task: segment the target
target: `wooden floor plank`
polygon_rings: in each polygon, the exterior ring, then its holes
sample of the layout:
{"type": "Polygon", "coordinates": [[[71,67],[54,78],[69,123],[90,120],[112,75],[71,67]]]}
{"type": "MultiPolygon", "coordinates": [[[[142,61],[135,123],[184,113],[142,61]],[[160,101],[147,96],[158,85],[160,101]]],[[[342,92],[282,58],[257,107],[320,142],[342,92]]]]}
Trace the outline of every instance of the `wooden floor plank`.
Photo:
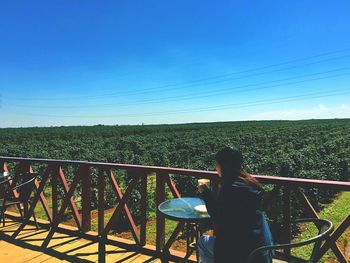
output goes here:
{"type": "Polygon", "coordinates": [[[98,258],[98,244],[94,242],[89,241],[85,242],[81,241],[79,241],[72,244],[67,244],[56,248],[55,250],[68,255],[77,257],[94,262],[99,259],[98,258]]]}
{"type": "Polygon", "coordinates": [[[126,261],[126,262],[130,262],[135,263],[144,262],[152,258],[150,256],[142,255],[138,255],[136,258],[130,261],[126,261]]]}
{"type": "Polygon", "coordinates": [[[123,253],[117,256],[116,255],[110,256],[108,257],[112,260],[115,260],[115,262],[124,262],[122,263],[130,262],[138,256],[138,253],[136,252],[126,252],[124,253],[123,253]]]}
{"type": "MultiPolygon", "coordinates": [[[[41,246],[48,234],[48,230],[42,229],[37,230],[34,226],[28,225],[19,233],[15,239],[11,237],[21,224],[6,218],[5,227],[0,224],[0,261],[9,263],[24,262],[32,263],[43,262],[49,263],[54,262],[98,262],[98,243],[84,239],[60,233],[55,233],[46,248],[42,248],[41,246]]],[[[118,247],[110,245],[106,245],[106,262],[115,263],[119,262],[130,263],[144,262],[150,260],[150,256],[140,254],[140,253],[128,251],[118,247]]],[[[156,260],[157,263],[162,261],[156,260]]]]}
{"type": "Polygon", "coordinates": [[[55,258],[50,255],[44,254],[42,253],[38,255],[37,256],[30,259],[24,262],[27,263],[37,263],[46,262],[70,262],[65,260],[55,258]]]}
{"type": "Polygon", "coordinates": [[[4,247],[0,250],[0,254],[1,262],[7,262],[7,261],[12,263],[15,262],[24,262],[33,258],[34,258],[42,253],[40,252],[39,252],[24,248],[20,248],[17,246],[12,244],[8,244],[8,245],[4,247]]]}

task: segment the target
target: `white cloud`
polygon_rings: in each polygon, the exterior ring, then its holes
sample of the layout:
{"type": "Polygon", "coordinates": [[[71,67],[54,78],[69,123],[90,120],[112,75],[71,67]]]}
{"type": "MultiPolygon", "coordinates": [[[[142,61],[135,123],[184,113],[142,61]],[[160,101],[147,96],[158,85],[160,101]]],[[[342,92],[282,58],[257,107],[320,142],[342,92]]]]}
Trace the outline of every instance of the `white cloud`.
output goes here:
{"type": "Polygon", "coordinates": [[[350,118],[350,108],[349,104],[342,104],[338,106],[330,107],[320,104],[318,106],[310,108],[299,109],[295,109],[279,110],[262,112],[248,117],[247,119],[252,120],[289,120],[310,119],[334,118],[350,118]]]}
{"type": "Polygon", "coordinates": [[[349,112],[350,108],[348,104],[341,104],[341,106],[340,106],[342,111],[347,112],[349,112]]]}

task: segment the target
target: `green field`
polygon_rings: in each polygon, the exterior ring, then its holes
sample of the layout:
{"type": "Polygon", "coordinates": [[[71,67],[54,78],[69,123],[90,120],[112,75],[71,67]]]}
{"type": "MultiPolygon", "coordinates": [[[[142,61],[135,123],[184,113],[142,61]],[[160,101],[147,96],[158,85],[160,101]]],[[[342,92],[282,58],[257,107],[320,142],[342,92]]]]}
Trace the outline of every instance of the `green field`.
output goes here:
{"type": "MultiPolygon", "coordinates": [[[[241,149],[245,157],[245,169],[254,174],[279,175],[281,168],[286,168],[289,172],[289,176],[294,177],[349,181],[350,147],[350,119],[335,119],[333,120],[234,122],[170,125],[117,126],[67,127],[37,128],[14,128],[0,129],[0,155],[7,156],[95,161],[177,167],[194,169],[213,170],[214,166],[213,156],[222,147],[226,145],[236,145],[241,149]]],[[[321,191],[317,189],[309,189],[305,192],[320,210],[332,201],[336,193],[329,191],[321,191]]],[[[174,178],[181,193],[191,194],[195,188],[195,180],[190,181],[174,178]]],[[[107,185],[107,204],[106,209],[113,207],[116,203],[113,192],[107,185]]],[[[140,197],[135,192],[130,205],[133,214],[139,213],[136,205],[140,197]]],[[[126,185],[130,177],[123,173],[117,173],[117,179],[121,186],[126,185]]],[[[150,187],[150,208],[149,215],[154,214],[154,187],[150,187]]],[[[293,203],[293,216],[298,217],[303,212],[297,203],[293,203]]],[[[278,228],[280,218],[274,218],[270,215],[278,228]]]]}
{"type": "MultiPolygon", "coordinates": [[[[348,167],[350,163],[350,119],[335,119],[333,120],[232,122],[174,125],[118,126],[63,127],[41,128],[14,128],[0,129],[0,155],[7,156],[95,161],[177,167],[194,169],[213,170],[214,166],[213,156],[222,147],[229,144],[240,147],[245,157],[245,169],[254,174],[279,175],[281,167],[287,168],[290,176],[302,178],[310,178],[334,180],[349,180],[348,167]]],[[[178,185],[183,193],[190,193],[195,187],[194,182],[177,180],[178,185]]],[[[311,193],[317,202],[326,202],[334,193],[318,193],[316,189],[311,193]]],[[[128,183],[129,177],[120,172],[118,182],[122,185],[128,183]]]]}
{"type": "Polygon", "coordinates": [[[283,165],[287,166],[296,177],[302,177],[340,180],[345,167],[350,161],[350,120],[346,119],[336,120],[279,121],[237,122],[173,125],[118,126],[31,128],[0,129],[0,155],[60,159],[82,160],[179,167],[198,169],[213,169],[213,155],[224,145],[231,144],[239,146],[245,156],[245,167],[250,172],[258,174],[278,174],[279,168],[283,165]]]}

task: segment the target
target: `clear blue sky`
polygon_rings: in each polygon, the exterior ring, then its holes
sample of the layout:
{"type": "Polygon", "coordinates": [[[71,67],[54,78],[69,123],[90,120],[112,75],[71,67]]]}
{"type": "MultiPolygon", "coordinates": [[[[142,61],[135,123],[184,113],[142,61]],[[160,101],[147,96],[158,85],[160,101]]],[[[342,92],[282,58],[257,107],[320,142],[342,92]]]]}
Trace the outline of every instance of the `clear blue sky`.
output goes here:
{"type": "Polygon", "coordinates": [[[14,1],[0,2],[0,127],[112,124],[172,123],[264,119],[350,118],[350,1],[205,1],[201,0],[153,1],[14,1]]]}

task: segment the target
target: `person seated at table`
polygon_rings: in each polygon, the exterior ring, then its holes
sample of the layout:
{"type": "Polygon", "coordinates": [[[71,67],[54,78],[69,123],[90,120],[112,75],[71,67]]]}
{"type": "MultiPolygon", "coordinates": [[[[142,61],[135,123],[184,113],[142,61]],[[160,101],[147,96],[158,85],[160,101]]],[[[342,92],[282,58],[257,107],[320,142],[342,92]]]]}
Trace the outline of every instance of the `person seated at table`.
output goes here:
{"type": "MultiPolygon", "coordinates": [[[[261,204],[262,198],[262,190],[258,181],[253,176],[242,170],[243,161],[243,157],[241,153],[237,148],[231,147],[225,147],[216,154],[216,170],[221,179],[221,187],[217,196],[204,184],[198,186],[198,191],[200,196],[205,202],[209,215],[217,227],[216,236],[201,236],[198,242],[199,256],[199,262],[206,263],[211,262],[220,263],[224,262],[245,263],[250,253],[255,249],[261,246],[268,245],[272,245],[272,238],[270,230],[263,213],[261,204]]],[[[272,256],[270,251],[263,254],[259,255],[254,262],[259,263],[267,263],[272,262],[272,256]]]]}

